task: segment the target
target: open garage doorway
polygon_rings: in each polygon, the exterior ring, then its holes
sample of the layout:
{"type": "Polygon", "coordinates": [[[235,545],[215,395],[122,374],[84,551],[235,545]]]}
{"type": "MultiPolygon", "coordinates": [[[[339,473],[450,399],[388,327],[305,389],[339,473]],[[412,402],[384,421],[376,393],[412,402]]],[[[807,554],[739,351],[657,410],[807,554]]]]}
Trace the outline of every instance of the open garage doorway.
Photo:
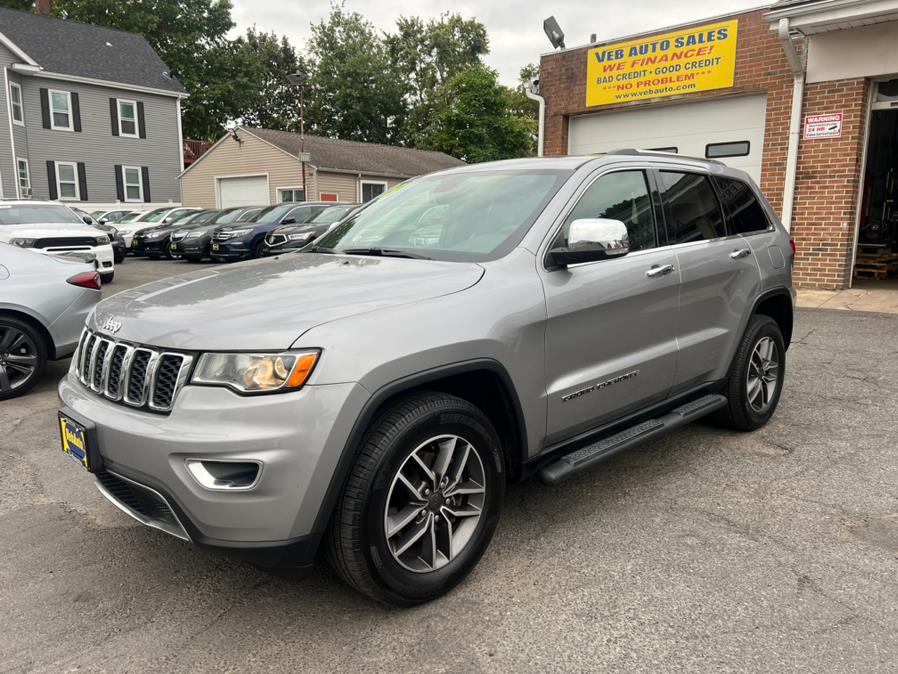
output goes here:
{"type": "Polygon", "coordinates": [[[898,290],[898,78],[878,83],[871,112],[858,229],[858,242],[854,272],[854,286],[866,286],[876,282],[877,287],[884,288],[888,286],[898,290]]]}

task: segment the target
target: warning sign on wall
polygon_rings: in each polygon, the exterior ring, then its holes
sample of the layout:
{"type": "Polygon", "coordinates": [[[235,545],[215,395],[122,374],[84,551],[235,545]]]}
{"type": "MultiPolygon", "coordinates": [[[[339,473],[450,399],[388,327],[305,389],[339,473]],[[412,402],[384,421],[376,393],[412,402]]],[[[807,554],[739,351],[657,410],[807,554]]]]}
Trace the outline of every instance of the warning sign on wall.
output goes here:
{"type": "Polygon", "coordinates": [[[841,137],[842,133],[843,113],[835,113],[820,115],[806,116],[804,122],[804,137],[807,139],[836,138],[841,137]]]}

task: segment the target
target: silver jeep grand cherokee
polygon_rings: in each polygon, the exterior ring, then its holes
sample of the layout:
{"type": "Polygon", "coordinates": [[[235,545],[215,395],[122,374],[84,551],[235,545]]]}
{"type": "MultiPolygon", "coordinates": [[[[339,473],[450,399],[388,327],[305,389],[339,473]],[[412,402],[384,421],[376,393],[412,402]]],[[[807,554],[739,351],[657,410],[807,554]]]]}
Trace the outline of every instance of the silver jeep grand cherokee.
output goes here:
{"type": "Polygon", "coordinates": [[[463,167],[415,179],[389,191],[298,253],[169,278],[118,294],[99,304],[88,323],[68,376],[60,383],[62,448],[92,473],[102,494],[142,523],[198,544],[244,554],[259,564],[283,564],[308,569],[320,548],[347,583],[380,601],[407,606],[435,598],[462,580],[485,551],[499,519],[506,482],[535,475],[552,484],[627,448],[711,413],[727,427],[751,432],[768,422],[780,398],[793,315],[791,240],[747,175],[714,162],[629,150],[589,158],[525,159],[463,167]]]}

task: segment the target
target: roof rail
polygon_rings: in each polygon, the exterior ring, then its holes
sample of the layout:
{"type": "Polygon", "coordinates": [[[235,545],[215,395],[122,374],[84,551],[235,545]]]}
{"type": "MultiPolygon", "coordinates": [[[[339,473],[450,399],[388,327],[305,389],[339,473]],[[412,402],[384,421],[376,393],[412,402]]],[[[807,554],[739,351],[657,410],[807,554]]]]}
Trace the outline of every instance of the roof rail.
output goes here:
{"type": "Polygon", "coordinates": [[[724,163],[716,159],[695,157],[680,155],[675,153],[633,148],[621,148],[606,152],[607,155],[644,156],[666,157],[668,158],[673,157],[677,158],[712,163],[720,165],[724,165],[724,163]]]}

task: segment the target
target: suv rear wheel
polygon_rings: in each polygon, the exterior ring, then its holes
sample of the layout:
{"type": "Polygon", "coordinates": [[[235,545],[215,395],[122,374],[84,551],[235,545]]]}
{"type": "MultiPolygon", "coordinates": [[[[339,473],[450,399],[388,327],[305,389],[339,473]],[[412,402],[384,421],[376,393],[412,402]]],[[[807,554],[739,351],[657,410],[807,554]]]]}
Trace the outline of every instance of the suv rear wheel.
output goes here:
{"type": "Polygon", "coordinates": [[[484,414],[476,407],[459,397],[438,393],[416,395],[392,407],[368,429],[362,449],[337,508],[327,538],[327,553],[330,563],[347,583],[376,600],[391,604],[408,606],[434,599],[451,589],[471,571],[489,544],[501,512],[505,482],[502,454],[496,432],[484,414]]]}
{"type": "Polygon", "coordinates": [[[726,427],[743,431],[755,430],[766,424],[777,407],[782,390],[785,367],[785,347],[780,327],[771,317],[756,314],[750,320],[729,372],[724,392],[728,399],[728,405],[717,412],[717,420],[726,427]]]}

